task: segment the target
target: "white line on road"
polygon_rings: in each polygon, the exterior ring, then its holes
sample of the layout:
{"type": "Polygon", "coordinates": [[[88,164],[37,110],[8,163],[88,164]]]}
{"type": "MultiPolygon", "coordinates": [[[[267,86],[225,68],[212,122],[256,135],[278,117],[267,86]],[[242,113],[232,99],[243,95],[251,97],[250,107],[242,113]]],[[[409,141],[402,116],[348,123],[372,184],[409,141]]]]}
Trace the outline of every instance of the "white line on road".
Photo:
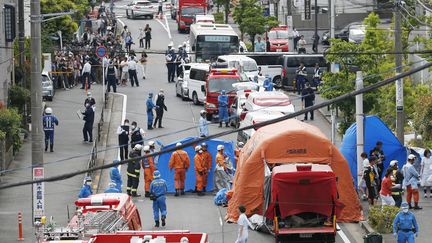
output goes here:
{"type": "Polygon", "coordinates": [[[162,20],[161,22],[158,18],[154,19],[161,24],[161,25],[166,31],[168,35],[169,39],[172,42],[173,41],[172,38],[170,31],[169,25],[168,22],[168,17],[165,15],[163,15],[163,17],[165,20],[165,24],[162,23],[162,20]]]}
{"type": "Polygon", "coordinates": [[[119,23],[120,23],[124,28],[125,24],[122,20],[117,17],[118,18],[116,18],[119,23]]]}
{"type": "MultiPolygon", "coordinates": [[[[127,95],[120,93],[114,93],[121,96],[123,96],[122,112],[121,123],[123,123],[123,122],[126,118],[127,101],[127,95]]],[[[118,155],[117,157],[119,161],[120,159],[120,154],[118,150],[118,155]]],[[[121,163],[118,168],[119,168],[119,171],[121,171],[121,163]]]]}
{"type": "Polygon", "coordinates": [[[339,235],[342,239],[344,243],[351,243],[351,242],[342,230],[338,224],[335,226],[337,226],[337,230],[339,231],[337,231],[339,235]]]}

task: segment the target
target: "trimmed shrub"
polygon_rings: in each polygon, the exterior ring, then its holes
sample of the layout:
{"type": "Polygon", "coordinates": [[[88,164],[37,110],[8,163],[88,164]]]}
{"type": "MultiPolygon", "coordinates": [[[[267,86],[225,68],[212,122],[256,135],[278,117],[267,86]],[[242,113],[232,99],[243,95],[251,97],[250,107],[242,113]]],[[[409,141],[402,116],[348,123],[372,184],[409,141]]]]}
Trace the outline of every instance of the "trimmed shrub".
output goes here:
{"type": "Polygon", "coordinates": [[[399,208],[394,206],[374,206],[370,208],[368,216],[368,222],[377,232],[385,234],[387,233],[391,233],[392,232],[392,228],[393,222],[395,217],[399,211],[399,208]]]}

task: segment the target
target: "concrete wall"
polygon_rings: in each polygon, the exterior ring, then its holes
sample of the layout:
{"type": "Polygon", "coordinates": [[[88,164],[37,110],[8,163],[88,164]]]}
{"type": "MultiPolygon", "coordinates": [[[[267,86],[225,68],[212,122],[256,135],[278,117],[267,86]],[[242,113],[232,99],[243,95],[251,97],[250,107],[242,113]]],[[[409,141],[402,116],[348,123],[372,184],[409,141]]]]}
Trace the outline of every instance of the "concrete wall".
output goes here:
{"type": "MultiPolygon", "coordinates": [[[[5,34],[4,11],[4,5],[7,4],[14,5],[17,10],[17,5],[15,0],[0,0],[0,101],[3,105],[7,104],[7,99],[8,89],[11,83],[11,77],[13,65],[13,42],[5,42],[5,34]]],[[[16,18],[18,15],[16,11],[16,18]]]]}

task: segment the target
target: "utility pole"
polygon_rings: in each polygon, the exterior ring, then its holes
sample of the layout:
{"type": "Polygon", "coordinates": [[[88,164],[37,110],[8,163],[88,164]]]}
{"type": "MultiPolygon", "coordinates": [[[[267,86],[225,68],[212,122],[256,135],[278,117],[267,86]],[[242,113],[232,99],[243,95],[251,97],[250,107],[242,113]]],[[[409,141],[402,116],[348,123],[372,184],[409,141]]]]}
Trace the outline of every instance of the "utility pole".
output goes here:
{"type": "MultiPolygon", "coordinates": [[[[24,50],[25,34],[24,14],[24,0],[18,0],[18,18],[19,24],[18,22],[19,38],[18,46],[19,52],[19,66],[22,68],[24,64],[25,60],[24,50]]],[[[25,80],[24,76],[23,79],[24,80],[25,80]]]]}
{"type": "Polygon", "coordinates": [[[293,27],[294,29],[292,15],[291,0],[287,0],[287,15],[286,20],[288,31],[288,51],[294,51],[294,44],[293,27]]]}
{"type": "Polygon", "coordinates": [[[318,35],[318,7],[317,0],[315,0],[314,7],[315,7],[314,11],[315,9],[314,13],[315,11],[315,34],[314,32],[315,39],[318,35]]]}
{"type": "MultiPolygon", "coordinates": [[[[400,79],[396,81],[396,134],[398,139],[403,146],[404,144],[404,110],[403,87],[403,81],[404,80],[400,79]]],[[[395,21],[395,50],[396,54],[395,56],[396,74],[402,73],[402,41],[401,36],[402,32],[401,27],[401,19],[400,8],[401,0],[395,0],[395,9],[394,13],[395,21]]]]}
{"type": "MultiPolygon", "coordinates": [[[[362,152],[364,152],[364,125],[363,102],[363,94],[358,94],[360,95],[356,95],[356,134],[357,168],[357,185],[359,189],[361,185],[358,183],[361,183],[362,176],[360,172],[362,171],[363,165],[361,155],[362,152]]],[[[356,76],[356,90],[360,90],[363,89],[363,80],[362,71],[357,71],[356,76]]]]}

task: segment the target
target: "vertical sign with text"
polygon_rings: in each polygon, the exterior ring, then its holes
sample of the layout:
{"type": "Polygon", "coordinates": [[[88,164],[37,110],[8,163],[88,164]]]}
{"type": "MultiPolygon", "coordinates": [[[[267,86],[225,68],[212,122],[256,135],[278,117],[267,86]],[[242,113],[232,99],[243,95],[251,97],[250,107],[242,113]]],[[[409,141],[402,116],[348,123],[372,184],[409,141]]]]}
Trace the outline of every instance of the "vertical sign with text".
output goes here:
{"type": "MultiPolygon", "coordinates": [[[[44,184],[43,182],[40,182],[33,184],[33,218],[34,222],[39,221],[44,214],[44,184]]],[[[44,168],[42,167],[35,167],[37,168],[33,168],[33,180],[39,180],[44,178],[44,168]]]]}
{"type": "Polygon", "coordinates": [[[304,0],[304,20],[311,20],[311,0],[304,0]]]}

